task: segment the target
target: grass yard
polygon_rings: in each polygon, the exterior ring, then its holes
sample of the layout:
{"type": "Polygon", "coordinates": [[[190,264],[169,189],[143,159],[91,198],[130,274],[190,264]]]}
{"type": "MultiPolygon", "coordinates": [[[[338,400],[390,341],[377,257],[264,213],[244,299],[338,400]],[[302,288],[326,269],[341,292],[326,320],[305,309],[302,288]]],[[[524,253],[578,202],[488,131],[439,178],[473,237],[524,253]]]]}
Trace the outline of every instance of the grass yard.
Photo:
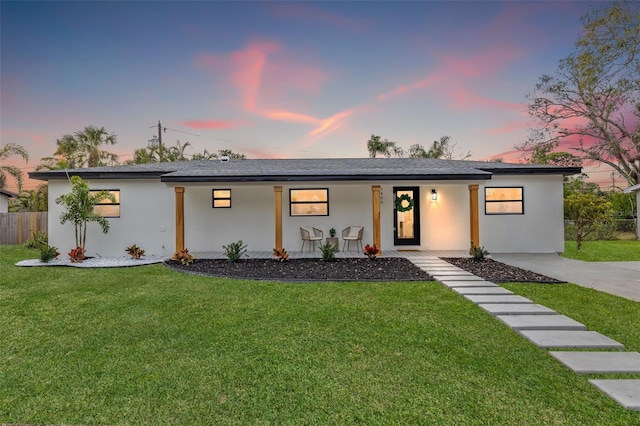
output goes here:
{"type": "Polygon", "coordinates": [[[616,240],[612,241],[583,241],[580,251],[576,250],[576,245],[575,241],[565,241],[565,251],[561,254],[563,257],[586,261],[640,261],[640,241],[625,241],[616,240]]]}
{"type": "MultiPolygon", "coordinates": [[[[16,247],[0,247],[0,423],[35,424],[318,424],[573,425],[584,424],[639,425],[640,413],[627,411],[548,355],[457,294],[434,282],[360,283],[286,283],[217,279],[177,273],[158,265],[119,269],[21,268],[12,266],[18,260],[37,257],[36,252],[16,247]]],[[[557,304],[567,313],[627,345],[630,350],[640,350],[638,331],[629,331],[640,314],[640,304],[572,286],[516,286],[523,291],[532,291],[550,306],[557,304]]]]}

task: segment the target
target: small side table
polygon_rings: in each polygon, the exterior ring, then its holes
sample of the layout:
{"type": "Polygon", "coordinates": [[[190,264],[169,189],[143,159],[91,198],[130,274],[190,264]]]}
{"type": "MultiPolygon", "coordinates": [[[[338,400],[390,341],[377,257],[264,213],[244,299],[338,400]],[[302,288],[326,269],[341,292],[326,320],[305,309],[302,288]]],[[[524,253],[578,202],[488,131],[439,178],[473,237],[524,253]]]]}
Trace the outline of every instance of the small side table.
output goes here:
{"type": "Polygon", "coordinates": [[[336,237],[327,237],[326,239],[326,243],[329,244],[334,245],[338,250],[336,251],[339,251],[339,239],[336,237]]]}

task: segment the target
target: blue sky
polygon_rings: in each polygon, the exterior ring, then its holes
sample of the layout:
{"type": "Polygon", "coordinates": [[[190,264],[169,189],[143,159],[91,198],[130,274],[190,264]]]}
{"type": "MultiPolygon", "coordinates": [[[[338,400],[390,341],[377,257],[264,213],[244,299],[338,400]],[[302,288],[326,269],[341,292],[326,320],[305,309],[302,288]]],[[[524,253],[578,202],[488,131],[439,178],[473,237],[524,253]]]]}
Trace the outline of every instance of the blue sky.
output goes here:
{"type": "Polygon", "coordinates": [[[415,142],[427,147],[435,140],[449,134],[461,153],[471,151],[475,160],[499,155],[517,161],[513,147],[525,141],[531,122],[526,112],[526,97],[542,74],[554,72],[560,59],[571,53],[582,26],[579,18],[592,8],[606,4],[595,2],[201,2],[1,2],[1,109],[0,136],[3,144],[11,142],[25,146],[33,159],[27,164],[13,161],[26,172],[55,151],[55,139],[89,125],[102,126],[118,135],[118,144],[110,149],[126,161],[153,136],[158,119],[169,129],[162,137],[167,144],[190,142],[187,153],[228,149],[256,158],[367,157],[366,142],[372,133],[394,141],[406,149],[415,142]]]}

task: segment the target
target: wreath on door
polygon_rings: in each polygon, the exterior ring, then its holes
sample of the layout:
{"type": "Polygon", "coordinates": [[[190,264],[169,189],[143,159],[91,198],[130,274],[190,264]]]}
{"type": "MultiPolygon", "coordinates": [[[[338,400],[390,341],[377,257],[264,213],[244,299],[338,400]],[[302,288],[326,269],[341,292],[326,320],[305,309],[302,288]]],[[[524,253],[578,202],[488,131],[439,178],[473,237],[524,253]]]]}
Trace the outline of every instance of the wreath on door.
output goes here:
{"type": "Polygon", "coordinates": [[[412,210],[414,206],[414,200],[408,194],[404,194],[396,198],[396,210],[399,212],[406,212],[412,210]]]}

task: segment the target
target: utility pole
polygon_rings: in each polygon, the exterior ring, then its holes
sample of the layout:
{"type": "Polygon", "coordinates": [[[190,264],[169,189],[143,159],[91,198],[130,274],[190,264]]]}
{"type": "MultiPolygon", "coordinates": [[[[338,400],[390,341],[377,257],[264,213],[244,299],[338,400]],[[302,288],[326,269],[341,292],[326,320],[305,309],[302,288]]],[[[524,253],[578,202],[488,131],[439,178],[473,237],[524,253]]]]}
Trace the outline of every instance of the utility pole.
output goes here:
{"type": "Polygon", "coordinates": [[[163,154],[162,137],[162,128],[160,120],[158,122],[158,147],[159,161],[162,162],[164,158],[163,154]]]}
{"type": "Polygon", "coordinates": [[[614,190],[615,190],[616,186],[615,185],[615,172],[612,171],[611,174],[612,184],[611,189],[614,190]]]}

